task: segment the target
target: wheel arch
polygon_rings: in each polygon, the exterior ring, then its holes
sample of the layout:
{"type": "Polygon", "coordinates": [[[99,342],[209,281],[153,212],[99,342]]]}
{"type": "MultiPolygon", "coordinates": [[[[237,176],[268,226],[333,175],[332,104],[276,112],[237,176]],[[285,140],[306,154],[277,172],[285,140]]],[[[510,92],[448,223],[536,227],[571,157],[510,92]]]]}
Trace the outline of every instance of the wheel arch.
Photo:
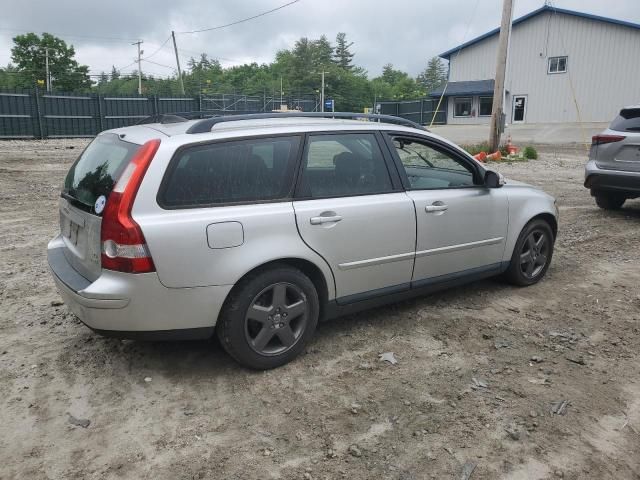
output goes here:
{"type": "Polygon", "coordinates": [[[550,225],[554,238],[554,242],[557,237],[559,225],[557,215],[557,208],[552,197],[532,188],[515,188],[509,192],[509,212],[508,235],[504,252],[503,261],[507,262],[511,261],[511,257],[520,234],[527,224],[537,219],[545,221],[550,225]]]}
{"type": "Polygon", "coordinates": [[[550,226],[555,240],[557,237],[558,227],[558,223],[556,217],[550,213],[545,212],[534,216],[530,220],[525,223],[525,225],[529,224],[530,222],[538,219],[546,221],[550,226]]]}
{"type": "Polygon", "coordinates": [[[225,304],[238,287],[248,276],[283,265],[298,269],[308,277],[314,285],[318,294],[320,313],[319,318],[323,320],[329,300],[329,288],[334,284],[330,278],[331,283],[328,282],[320,267],[309,260],[295,257],[282,257],[284,258],[274,259],[257,266],[246,272],[239,278],[232,289],[228,293],[223,305],[225,304]]]}

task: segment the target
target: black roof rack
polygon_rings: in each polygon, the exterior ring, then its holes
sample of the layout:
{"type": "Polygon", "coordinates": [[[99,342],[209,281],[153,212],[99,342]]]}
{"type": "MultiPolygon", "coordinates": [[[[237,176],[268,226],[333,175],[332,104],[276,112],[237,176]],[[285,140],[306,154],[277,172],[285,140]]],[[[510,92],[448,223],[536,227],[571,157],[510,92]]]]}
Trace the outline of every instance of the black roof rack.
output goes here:
{"type": "Polygon", "coordinates": [[[323,118],[346,119],[374,121],[401,125],[422,130],[426,130],[424,127],[412,121],[399,117],[387,115],[357,113],[343,112],[295,112],[282,112],[232,115],[226,116],[218,116],[210,118],[206,118],[193,124],[185,133],[190,134],[203,133],[210,132],[213,126],[219,123],[235,121],[262,119],[299,117],[302,118],[323,118]]]}
{"type": "Polygon", "coordinates": [[[175,112],[151,115],[142,119],[135,124],[137,125],[141,125],[157,123],[164,124],[180,123],[195,119],[200,119],[213,117],[217,115],[216,113],[203,111],[193,111],[189,112],[175,112]]]}

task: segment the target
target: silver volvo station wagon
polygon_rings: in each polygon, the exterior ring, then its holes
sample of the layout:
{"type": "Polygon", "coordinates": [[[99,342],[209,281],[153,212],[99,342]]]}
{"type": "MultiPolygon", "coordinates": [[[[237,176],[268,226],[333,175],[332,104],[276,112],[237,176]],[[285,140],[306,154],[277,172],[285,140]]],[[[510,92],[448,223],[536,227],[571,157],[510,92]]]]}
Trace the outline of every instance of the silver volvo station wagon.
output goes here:
{"type": "Polygon", "coordinates": [[[139,125],[106,131],[94,139],[68,171],[59,202],[61,233],[48,244],[48,261],[57,287],[66,304],[88,327],[105,336],[151,340],[208,338],[216,333],[225,350],[242,365],[260,370],[277,367],[295,358],[313,335],[318,321],[499,274],[514,284],[524,286],[538,282],[550,266],[559,218],[553,197],[520,182],[505,181],[500,174],[486,169],[461,148],[413,123],[397,118],[377,115],[280,113],[192,119],[170,114],[151,118],[139,125]]]}

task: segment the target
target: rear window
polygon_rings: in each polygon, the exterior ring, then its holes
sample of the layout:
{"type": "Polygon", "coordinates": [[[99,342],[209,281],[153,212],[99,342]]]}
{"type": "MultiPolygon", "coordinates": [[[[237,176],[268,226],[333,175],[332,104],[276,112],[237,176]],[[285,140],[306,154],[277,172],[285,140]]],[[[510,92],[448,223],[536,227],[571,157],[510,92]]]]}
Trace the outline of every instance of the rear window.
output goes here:
{"type": "Polygon", "coordinates": [[[613,120],[609,128],[612,130],[621,131],[636,132],[640,132],[640,108],[630,108],[621,110],[620,114],[613,120]]]}
{"type": "Polygon", "coordinates": [[[180,152],[173,159],[163,185],[159,198],[160,205],[167,208],[185,208],[219,204],[266,201],[290,198],[294,171],[293,165],[300,141],[299,137],[275,137],[226,142],[190,147],[180,152]]]}
{"type": "Polygon", "coordinates": [[[78,202],[84,206],[92,208],[99,197],[103,195],[107,198],[120,175],[139,147],[139,145],[123,141],[115,134],[101,134],[83,152],[70,169],[64,181],[63,192],[64,196],[78,202]]]}

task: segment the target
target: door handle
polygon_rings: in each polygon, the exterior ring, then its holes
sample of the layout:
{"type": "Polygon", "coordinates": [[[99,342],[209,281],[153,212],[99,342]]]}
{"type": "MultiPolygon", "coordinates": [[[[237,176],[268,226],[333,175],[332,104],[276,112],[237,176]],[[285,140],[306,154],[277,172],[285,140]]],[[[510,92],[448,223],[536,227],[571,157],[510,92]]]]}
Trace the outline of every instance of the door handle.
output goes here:
{"type": "Polygon", "coordinates": [[[330,216],[325,216],[311,217],[309,222],[313,225],[319,225],[327,223],[332,223],[341,221],[344,217],[337,215],[334,215],[330,216]]]}
{"type": "Polygon", "coordinates": [[[427,213],[440,212],[446,211],[448,208],[448,206],[443,204],[439,205],[436,204],[432,205],[428,205],[424,208],[427,213]]]}

